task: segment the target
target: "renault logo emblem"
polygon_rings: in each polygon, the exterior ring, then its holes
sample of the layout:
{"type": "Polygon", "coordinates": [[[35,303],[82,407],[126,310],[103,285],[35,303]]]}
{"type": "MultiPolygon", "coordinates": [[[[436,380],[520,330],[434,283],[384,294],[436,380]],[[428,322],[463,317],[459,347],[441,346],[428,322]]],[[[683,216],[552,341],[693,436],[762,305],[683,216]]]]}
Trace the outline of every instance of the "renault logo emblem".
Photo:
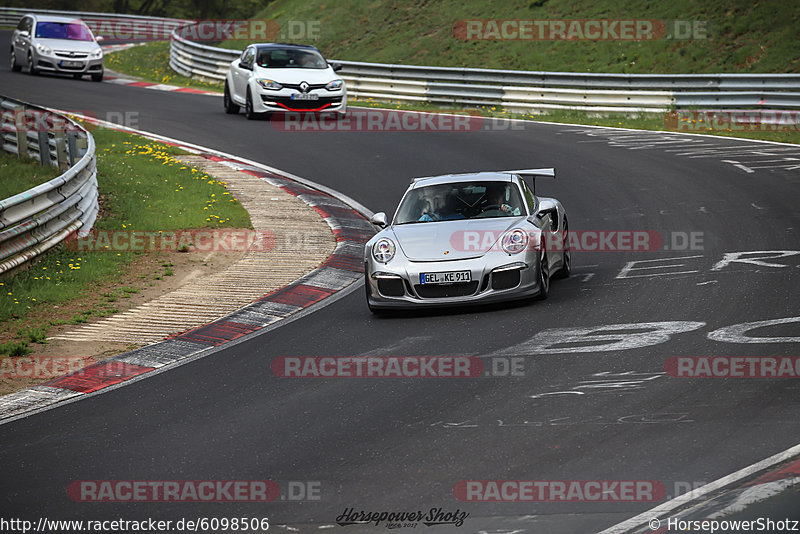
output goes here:
{"type": "Polygon", "coordinates": [[[302,93],[307,93],[309,89],[309,84],[306,82],[304,81],[300,83],[300,86],[299,86],[302,93]]]}

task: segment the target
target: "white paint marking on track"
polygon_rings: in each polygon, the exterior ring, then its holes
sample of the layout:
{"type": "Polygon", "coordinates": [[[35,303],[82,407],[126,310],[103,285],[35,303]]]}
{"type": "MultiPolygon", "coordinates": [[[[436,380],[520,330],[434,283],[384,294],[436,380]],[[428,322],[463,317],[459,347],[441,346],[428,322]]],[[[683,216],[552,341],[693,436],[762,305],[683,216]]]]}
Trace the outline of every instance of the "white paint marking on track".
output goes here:
{"type": "Polygon", "coordinates": [[[655,518],[668,517],[677,509],[695,502],[700,502],[705,499],[706,495],[742,480],[754,474],[779,464],[800,454],[800,443],[786,450],[719,479],[660,505],[600,532],[599,534],[622,534],[630,532],[638,528],[648,528],[648,522],[655,518]]]}

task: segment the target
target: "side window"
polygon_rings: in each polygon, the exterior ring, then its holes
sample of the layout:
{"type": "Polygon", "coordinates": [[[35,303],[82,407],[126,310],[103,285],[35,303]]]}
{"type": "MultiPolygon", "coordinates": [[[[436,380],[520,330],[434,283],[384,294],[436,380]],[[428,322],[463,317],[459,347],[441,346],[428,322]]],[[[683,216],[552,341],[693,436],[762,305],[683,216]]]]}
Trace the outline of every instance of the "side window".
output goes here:
{"type": "Polygon", "coordinates": [[[23,17],[19,23],[17,27],[18,30],[23,31],[27,31],[30,33],[32,26],[32,19],[29,17],[23,17]]]}
{"type": "Polygon", "coordinates": [[[523,179],[520,176],[519,181],[522,188],[526,203],[528,206],[528,210],[529,214],[535,213],[536,207],[536,203],[534,195],[532,193],[523,179]]]}
{"type": "Polygon", "coordinates": [[[254,62],[255,51],[254,47],[247,47],[243,52],[241,57],[241,61],[251,67],[253,66],[254,62]]]}

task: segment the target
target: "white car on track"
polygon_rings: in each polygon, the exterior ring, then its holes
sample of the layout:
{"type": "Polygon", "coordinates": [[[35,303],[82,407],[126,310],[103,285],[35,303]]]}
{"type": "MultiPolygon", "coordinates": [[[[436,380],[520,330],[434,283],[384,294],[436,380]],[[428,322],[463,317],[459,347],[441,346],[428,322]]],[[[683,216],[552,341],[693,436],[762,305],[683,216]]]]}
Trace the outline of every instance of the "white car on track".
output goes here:
{"type": "Polygon", "coordinates": [[[295,112],[314,113],[327,112],[346,113],[347,93],[344,81],[335,74],[342,66],[328,63],[317,48],[309,45],[266,43],[249,45],[237,59],[232,62],[226,77],[224,93],[224,108],[227,113],[236,114],[242,106],[248,119],[262,118],[273,112],[295,112]]]}

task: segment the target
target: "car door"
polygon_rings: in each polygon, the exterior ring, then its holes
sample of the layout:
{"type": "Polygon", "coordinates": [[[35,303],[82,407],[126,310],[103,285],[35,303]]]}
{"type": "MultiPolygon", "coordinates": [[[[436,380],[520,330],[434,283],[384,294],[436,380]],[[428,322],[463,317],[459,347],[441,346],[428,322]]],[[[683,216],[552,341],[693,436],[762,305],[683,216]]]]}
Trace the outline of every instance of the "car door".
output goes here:
{"type": "Polygon", "coordinates": [[[232,67],[233,99],[239,103],[244,103],[248,81],[251,75],[255,56],[255,48],[250,45],[242,54],[238,63],[234,63],[232,67]]]}

